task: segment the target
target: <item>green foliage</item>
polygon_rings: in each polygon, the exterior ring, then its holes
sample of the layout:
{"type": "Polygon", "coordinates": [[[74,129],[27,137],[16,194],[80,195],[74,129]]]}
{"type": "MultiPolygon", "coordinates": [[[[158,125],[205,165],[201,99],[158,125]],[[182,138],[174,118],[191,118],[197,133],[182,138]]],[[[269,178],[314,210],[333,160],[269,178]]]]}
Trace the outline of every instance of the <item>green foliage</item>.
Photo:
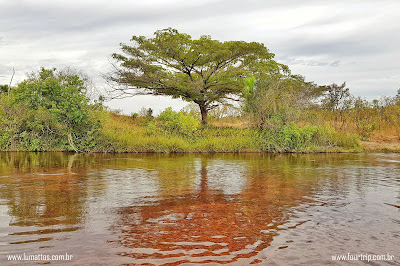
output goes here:
{"type": "Polygon", "coordinates": [[[256,80],[254,76],[249,76],[251,77],[247,77],[244,81],[245,86],[243,92],[242,91],[242,96],[244,100],[244,104],[243,109],[244,112],[251,112],[253,107],[252,104],[254,102],[254,98],[255,92],[254,94],[255,84],[255,80],[256,80]]]}
{"type": "Polygon", "coordinates": [[[98,107],[89,105],[89,100],[85,95],[86,90],[85,81],[78,75],[73,73],[69,70],[61,71],[54,69],[48,70],[43,68],[38,73],[34,73],[12,90],[10,96],[2,94],[0,105],[0,123],[2,136],[0,140],[2,150],[30,150],[34,151],[53,150],[91,150],[96,144],[101,121],[97,117],[98,107]]]}
{"type": "Polygon", "coordinates": [[[358,139],[355,135],[350,135],[338,132],[329,127],[319,126],[306,126],[302,127],[292,124],[272,130],[261,130],[254,128],[238,128],[222,126],[218,127],[209,125],[200,127],[195,127],[185,134],[175,125],[179,125],[179,113],[167,108],[158,118],[145,123],[124,118],[120,116],[110,119],[104,120],[102,129],[103,143],[108,143],[99,151],[128,152],[204,152],[210,153],[221,152],[304,152],[361,151],[358,139]]]}
{"type": "Polygon", "coordinates": [[[9,85],[0,85],[0,95],[3,94],[8,93],[9,89],[9,85]]]}
{"type": "Polygon", "coordinates": [[[289,151],[293,151],[297,149],[301,149],[310,144],[315,134],[317,133],[318,129],[316,126],[306,126],[299,129],[293,122],[289,125],[283,127],[278,136],[281,142],[280,146],[284,149],[289,151]]]}
{"type": "Polygon", "coordinates": [[[192,39],[190,35],[181,33],[174,29],[168,28],[154,33],[154,38],[147,38],[143,36],[132,36],[133,45],[121,44],[123,54],[113,54],[113,58],[120,64],[120,68],[108,78],[113,81],[129,86],[129,89],[116,89],[117,95],[128,95],[144,93],[158,95],[167,95],[196,103],[200,107],[203,124],[206,124],[208,111],[232,96],[241,94],[243,87],[243,77],[259,73],[278,73],[288,71],[287,67],[272,60],[274,56],[263,44],[254,42],[234,41],[221,42],[216,40],[212,40],[210,36],[202,36],[198,39],[192,39]]]}
{"type": "Polygon", "coordinates": [[[40,72],[32,74],[25,81],[21,82],[15,90],[13,90],[14,102],[17,103],[23,102],[27,104],[30,109],[36,110],[40,107],[48,109],[52,114],[55,119],[63,123],[69,127],[72,127],[83,122],[87,119],[87,110],[89,99],[85,96],[86,90],[85,83],[78,75],[69,73],[57,72],[55,68],[50,70],[42,68],[40,72]]]}
{"type": "Polygon", "coordinates": [[[171,107],[169,107],[162,112],[157,118],[158,125],[164,130],[171,133],[190,134],[194,132],[198,127],[198,121],[193,117],[180,112],[173,111],[171,107]]]}
{"type": "Polygon", "coordinates": [[[345,81],[342,85],[338,85],[334,83],[330,85],[326,86],[324,86],[325,90],[325,94],[323,99],[322,100],[322,106],[327,109],[330,110],[334,110],[347,109],[351,103],[351,95],[349,91],[349,88],[346,88],[346,84],[345,81]]]}
{"type": "Polygon", "coordinates": [[[243,111],[251,114],[253,121],[258,128],[263,129],[270,129],[279,128],[292,122],[297,122],[300,112],[312,104],[313,100],[321,96],[324,89],[311,82],[306,82],[302,76],[294,75],[282,76],[284,75],[276,75],[272,76],[261,76],[258,80],[248,79],[246,81],[245,88],[243,93],[244,101],[243,111]]]}
{"type": "Polygon", "coordinates": [[[132,113],[131,116],[131,117],[134,121],[139,115],[138,113],[132,113]]]}
{"type": "Polygon", "coordinates": [[[377,122],[369,123],[366,119],[356,120],[357,126],[357,133],[360,135],[361,139],[366,141],[369,140],[370,136],[373,131],[377,129],[377,122]]]}
{"type": "Polygon", "coordinates": [[[360,145],[356,135],[345,134],[336,132],[333,128],[322,126],[308,126],[298,127],[296,124],[292,123],[278,129],[272,130],[266,130],[261,133],[262,139],[261,145],[268,151],[277,152],[301,152],[324,151],[328,151],[336,148],[336,152],[341,149],[360,150],[360,145]]]}
{"type": "Polygon", "coordinates": [[[153,123],[152,122],[148,122],[146,126],[146,131],[147,135],[156,135],[156,134],[158,130],[157,126],[153,123]]]}
{"type": "Polygon", "coordinates": [[[0,97],[0,136],[1,134],[0,147],[1,150],[22,150],[41,151],[48,150],[57,145],[57,138],[58,140],[57,130],[59,125],[52,120],[51,115],[46,109],[41,107],[36,110],[29,109],[25,103],[11,104],[12,99],[8,96],[0,97]]]}

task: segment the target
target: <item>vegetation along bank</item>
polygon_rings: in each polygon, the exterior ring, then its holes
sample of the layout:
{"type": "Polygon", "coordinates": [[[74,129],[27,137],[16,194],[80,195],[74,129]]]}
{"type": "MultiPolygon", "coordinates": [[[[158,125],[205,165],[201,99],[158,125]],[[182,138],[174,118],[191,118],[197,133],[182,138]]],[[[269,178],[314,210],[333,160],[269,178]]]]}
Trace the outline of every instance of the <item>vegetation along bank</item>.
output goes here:
{"type": "Polygon", "coordinates": [[[312,82],[307,82],[303,76],[291,74],[288,67],[275,61],[274,56],[262,43],[237,41],[221,42],[206,36],[194,39],[173,29],[169,28],[155,33],[153,38],[133,36],[131,45],[121,44],[121,54],[113,54],[115,71],[105,76],[113,89],[96,100],[89,93],[90,78],[74,69],[43,69],[28,75],[26,79],[15,86],[0,85],[0,151],[64,151],[87,152],[321,152],[400,151],[400,93],[392,97],[384,97],[371,101],[352,96],[345,83],[320,86],[312,82]],[[108,109],[103,104],[104,98],[133,97],[144,94],[164,95],[188,101],[189,105],[179,112],[167,108],[156,117],[150,108],[144,108],[138,113],[123,115],[118,111],[108,109]]]}

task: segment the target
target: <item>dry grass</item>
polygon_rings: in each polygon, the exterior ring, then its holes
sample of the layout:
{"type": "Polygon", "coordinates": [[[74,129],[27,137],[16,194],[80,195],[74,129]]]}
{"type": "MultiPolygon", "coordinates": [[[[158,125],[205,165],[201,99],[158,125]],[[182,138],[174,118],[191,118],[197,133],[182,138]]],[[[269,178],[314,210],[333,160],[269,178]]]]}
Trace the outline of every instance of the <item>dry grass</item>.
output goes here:
{"type": "MultiPolygon", "coordinates": [[[[368,140],[361,141],[361,145],[363,146],[365,151],[370,152],[400,152],[400,131],[397,126],[391,123],[380,123],[380,130],[379,127],[371,132],[369,136],[368,140]]],[[[329,120],[325,120],[321,119],[320,123],[325,125],[334,128],[339,131],[343,132],[352,133],[360,133],[355,122],[351,118],[347,118],[345,122],[341,121],[329,120]]],[[[225,117],[211,122],[212,126],[223,127],[245,128],[249,127],[250,123],[247,119],[239,117],[225,117]]],[[[310,123],[304,121],[300,121],[296,124],[299,126],[304,126],[310,123]]]]}
{"type": "Polygon", "coordinates": [[[133,118],[128,116],[111,113],[105,113],[102,123],[102,141],[98,151],[107,152],[155,152],[160,153],[189,152],[203,152],[207,153],[224,152],[335,152],[361,151],[357,137],[340,132],[336,132],[332,129],[323,127],[313,128],[309,126],[301,129],[296,127],[285,133],[279,131],[260,131],[254,127],[250,127],[247,119],[235,117],[223,118],[211,122],[209,126],[197,128],[193,133],[184,133],[167,131],[161,127],[155,125],[161,121],[154,120],[150,123],[144,118],[133,118]],[[310,129],[315,137],[306,135],[310,129]],[[290,137],[293,132],[295,140],[290,137]],[[304,144],[303,138],[308,139],[304,144]]]}
{"type": "Polygon", "coordinates": [[[224,118],[221,118],[210,122],[209,124],[213,126],[220,127],[224,127],[243,128],[248,128],[250,124],[249,122],[239,117],[228,117],[224,118]]]}
{"type": "Polygon", "coordinates": [[[400,152],[400,139],[395,129],[390,129],[392,130],[386,130],[376,131],[372,133],[369,140],[367,141],[362,141],[361,143],[364,147],[366,151],[373,152],[400,152]]]}
{"type": "Polygon", "coordinates": [[[366,151],[377,152],[400,152],[400,106],[396,105],[382,106],[377,108],[369,106],[364,103],[364,107],[356,108],[352,108],[348,110],[338,111],[340,110],[334,111],[311,109],[306,117],[302,123],[329,125],[330,126],[341,132],[352,133],[358,134],[362,141],[361,143],[366,151]]]}

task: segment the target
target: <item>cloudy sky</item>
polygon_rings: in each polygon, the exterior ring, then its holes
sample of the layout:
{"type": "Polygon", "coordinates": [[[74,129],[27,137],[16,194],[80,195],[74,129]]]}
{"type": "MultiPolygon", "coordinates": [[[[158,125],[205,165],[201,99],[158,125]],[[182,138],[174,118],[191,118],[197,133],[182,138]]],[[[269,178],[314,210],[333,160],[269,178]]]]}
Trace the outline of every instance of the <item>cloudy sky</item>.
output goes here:
{"type": "MultiPolygon", "coordinates": [[[[62,68],[66,66],[74,67],[85,71],[91,76],[98,87],[105,86],[101,74],[110,71],[110,54],[119,51],[119,43],[123,42],[128,43],[132,35],[144,35],[150,37],[156,30],[171,27],[197,38],[201,35],[210,35],[214,39],[223,41],[238,40],[262,42],[276,55],[276,60],[289,66],[293,73],[305,76],[308,81],[313,81],[320,85],[346,82],[352,93],[370,100],[385,95],[394,96],[400,87],[400,0],[339,0],[335,1],[307,0],[250,0],[246,1],[232,0],[175,0],[171,1],[163,0],[130,1],[114,0],[71,0],[67,1],[41,0],[0,0],[0,84],[8,84],[15,68],[14,85],[25,78],[27,73],[39,70],[41,66],[62,68]]],[[[107,104],[114,109],[120,109],[127,114],[138,111],[142,107],[151,107],[157,112],[171,105],[177,110],[188,104],[179,100],[173,100],[165,97],[141,96],[123,100],[115,100],[107,104]]]]}

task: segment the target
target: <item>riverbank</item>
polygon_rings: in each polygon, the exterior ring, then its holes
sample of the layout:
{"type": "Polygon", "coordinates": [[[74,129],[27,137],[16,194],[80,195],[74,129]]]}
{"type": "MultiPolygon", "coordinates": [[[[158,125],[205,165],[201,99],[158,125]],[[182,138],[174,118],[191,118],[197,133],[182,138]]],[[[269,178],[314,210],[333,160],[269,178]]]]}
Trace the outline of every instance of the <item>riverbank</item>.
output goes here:
{"type": "Polygon", "coordinates": [[[396,153],[400,153],[400,142],[399,138],[395,135],[390,135],[374,134],[376,135],[372,135],[369,141],[361,141],[361,144],[365,151],[370,152],[383,152],[396,153]]]}
{"type": "MultiPolygon", "coordinates": [[[[294,123],[274,130],[262,130],[249,126],[226,126],[222,123],[218,126],[211,124],[207,126],[200,126],[198,121],[190,116],[170,111],[156,118],[150,117],[133,117],[106,111],[101,111],[92,115],[98,119],[100,126],[95,135],[91,135],[91,140],[75,137],[75,143],[83,143],[78,150],[82,152],[117,153],[242,153],[251,152],[255,153],[264,152],[282,153],[289,152],[300,153],[327,152],[359,152],[363,150],[356,135],[343,133],[326,126],[298,126],[294,123]]],[[[21,134],[16,138],[9,138],[9,141],[3,141],[3,151],[74,151],[66,136],[49,134],[45,136],[36,135],[34,140],[30,133],[21,134]]]]}
{"type": "MultiPolygon", "coordinates": [[[[230,118],[214,120],[207,126],[200,126],[198,121],[188,115],[183,114],[179,116],[177,112],[171,111],[161,119],[157,117],[134,117],[103,110],[91,112],[93,119],[98,119],[99,128],[96,133],[89,135],[92,139],[75,137],[75,142],[85,144],[80,146],[79,151],[84,152],[107,153],[249,153],[261,153],[265,152],[278,153],[335,153],[358,152],[400,152],[400,141],[395,132],[382,131],[373,132],[368,141],[364,140],[357,134],[339,131],[328,125],[298,125],[293,123],[279,128],[268,130],[260,130],[252,126],[242,117],[234,119],[230,118]]],[[[68,138],[59,134],[41,136],[26,132],[10,137],[3,134],[0,151],[74,151],[68,143],[68,138]]]]}
{"type": "Polygon", "coordinates": [[[101,135],[103,139],[96,152],[127,152],[140,153],[144,152],[167,153],[220,153],[259,152],[274,152],[278,153],[289,152],[309,153],[314,152],[359,152],[363,150],[356,135],[339,132],[327,126],[304,126],[300,127],[295,124],[291,124],[274,130],[260,130],[254,127],[234,126],[216,125],[200,126],[196,125],[191,127],[185,122],[187,118],[163,120],[159,118],[134,118],[127,116],[110,113],[102,122],[101,135]]]}

